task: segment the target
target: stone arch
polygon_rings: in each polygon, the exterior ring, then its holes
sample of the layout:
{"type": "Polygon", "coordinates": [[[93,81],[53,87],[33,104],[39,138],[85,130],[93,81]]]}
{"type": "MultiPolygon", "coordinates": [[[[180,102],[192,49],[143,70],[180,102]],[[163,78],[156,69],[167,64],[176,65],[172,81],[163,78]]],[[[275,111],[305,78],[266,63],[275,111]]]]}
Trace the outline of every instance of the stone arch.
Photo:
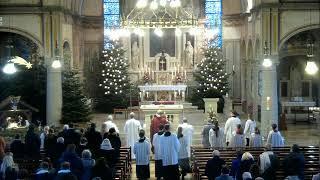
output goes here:
{"type": "Polygon", "coordinates": [[[72,56],[71,49],[70,45],[68,41],[65,41],[63,45],[63,52],[64,68],[67,70],[71,70],[72,68],[72,56]]]}
{"type": "Polygon", "coordinates": [[[315,24],[317,25],[310,25],[301,27],[289,32],[288,33],[284,35],[284,37],[280,40],[279,49],[280,50],[286,41],[287,41],[292,37],[302,32],[309,30],[316,29],[320,28],[320,24],[315,24]]]}
{"type": "Polygon", "coordinates": [[[38,46],[39,55],[42,56],[44,56],[44,48],[42,42],[31,34],[23,30],[16,28],[12,28],[0,27],[0,32],[5,32],[18,34],[22,36],[27,38],[33,42],[38,46]]]}

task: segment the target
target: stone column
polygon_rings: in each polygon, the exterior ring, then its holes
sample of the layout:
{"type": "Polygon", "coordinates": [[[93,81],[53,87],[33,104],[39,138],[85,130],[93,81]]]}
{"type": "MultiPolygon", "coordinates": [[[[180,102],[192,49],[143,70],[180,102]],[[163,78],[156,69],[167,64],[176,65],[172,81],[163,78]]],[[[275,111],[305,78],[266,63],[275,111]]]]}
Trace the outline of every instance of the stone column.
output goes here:
{"type": "Polygon", "coordinates": [[[51,63],[48,63],[47,72],[47,82],[46,109],[46,113],[47,125],[52,126],[50,125],[59,126],[60,124],[61,115],[62,107],[62,89],[61,72],[61,68],[57,68],[57,69],[51,67],[52,62],[53,61],[50,60],[46,61],[51,63]]]}
{"type": "Polygon", "coordinates": [[[262,73],[262,84],[261,105],[261,129],[262,135],[266,138],[268,134],[268,132],[271,130],[271,126],[273,123],[278,124],[278,103],[277,82],[277,73],[276,68],[278,59],[276,58],[271,58],[272,62],[273,60],[273,65],[270,67],[261,67],[262,73]]]}

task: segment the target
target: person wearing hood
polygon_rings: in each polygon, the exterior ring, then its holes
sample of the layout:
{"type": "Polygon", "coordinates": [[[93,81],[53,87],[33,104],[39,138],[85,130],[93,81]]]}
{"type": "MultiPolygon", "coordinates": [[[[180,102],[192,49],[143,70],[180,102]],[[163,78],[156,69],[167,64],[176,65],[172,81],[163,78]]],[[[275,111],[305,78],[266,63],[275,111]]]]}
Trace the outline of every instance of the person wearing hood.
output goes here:
{"type": "Polygon", "coordinates": [[[114,128],[117,133],[119,133],[119,130],[116,124],[114,123],[113,122],[113,116],[112,115],[108,115],[107,119],[108,120],[103,123],[107,125],[106,126],[105,131],[108,132],[110,132],[108,131],[112,128],[114,128]]]}
{"type": "Polygon", "coordinates": [[[104,158],[107,162],[109,167],[113,167],[116,162],[115,159],[115,153],[114,149],[111,144],[108,138],[105,138],[102,142],[100,146],[100,148],[98,157],[104,157],[104,158]]]}
{"type": "Polygon", "coordinates": [[[150,177],[150,165],[149,167],[150,161],[150,149],[151,149],[149,140],[145,137],[145,132],[142,128],[139,132],[139,139],[134,145],[134,149],[133,151],[136,157],[136,175],[138,179],[149,179],[150,177]]]}
{"type": "Polygon", "coordinates": [[[130,114],[130,119],[126,121],[124,128],[124,132],[126,135],[126,145],[127,147],[131,147],[131,151],[132,159],[135,159],[135,156],[133,152],[132,154],[132,150],[135,143],[139,138],[139,130],[142,129],[141,125],[139,121],[135,119],[135,115],[132,111],[130,114]]]}
{"type": "Polygon", "coordinates": [[[163,178],[162,165],[162,159],[160,153],[160,143],[159,141],[161,136],[163,135],[164,131],[164,125],[162,124],[160,124],[158,133],[155,133],[153,136],[152,146],[154,147],[153,150],[154,154],[155,166],[155,178],[156,176],[158,180],[160,180],[162,176],[163,178]]]}

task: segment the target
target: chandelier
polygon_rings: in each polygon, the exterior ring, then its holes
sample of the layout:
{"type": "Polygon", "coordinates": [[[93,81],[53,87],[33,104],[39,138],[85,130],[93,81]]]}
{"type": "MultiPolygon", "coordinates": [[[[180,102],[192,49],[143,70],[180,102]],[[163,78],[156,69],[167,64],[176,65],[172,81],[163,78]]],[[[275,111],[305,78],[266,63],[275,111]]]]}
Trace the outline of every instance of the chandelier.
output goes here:
{"type": "Polygon", "coordinates": [[[199,22],[198,18],[194,14],[192,5],[187,5],[183,7],[183,6],[180,0],[138,0],[134,9],[126,16],[122,17],[121,24],[122,28],[178,28],[176,27],[183,28],[189,28],[198,26],[199,22]]]}

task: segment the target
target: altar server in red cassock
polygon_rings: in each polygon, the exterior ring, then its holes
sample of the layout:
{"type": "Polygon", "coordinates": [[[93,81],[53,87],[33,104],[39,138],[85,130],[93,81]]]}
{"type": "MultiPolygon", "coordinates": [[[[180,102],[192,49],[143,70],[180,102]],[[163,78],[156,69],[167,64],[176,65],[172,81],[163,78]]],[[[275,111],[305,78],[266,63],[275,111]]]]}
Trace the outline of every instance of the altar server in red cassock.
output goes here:
{"type": "Polygon", "coordinates": [[[164,125],[168,123],[167,119],[163,111],[162,110],[158,110],[156,114],[152,120],[150,126],[150,138],[152,143],[153,135],[159,131],[159,126],[160,124],[164,125]]]}

